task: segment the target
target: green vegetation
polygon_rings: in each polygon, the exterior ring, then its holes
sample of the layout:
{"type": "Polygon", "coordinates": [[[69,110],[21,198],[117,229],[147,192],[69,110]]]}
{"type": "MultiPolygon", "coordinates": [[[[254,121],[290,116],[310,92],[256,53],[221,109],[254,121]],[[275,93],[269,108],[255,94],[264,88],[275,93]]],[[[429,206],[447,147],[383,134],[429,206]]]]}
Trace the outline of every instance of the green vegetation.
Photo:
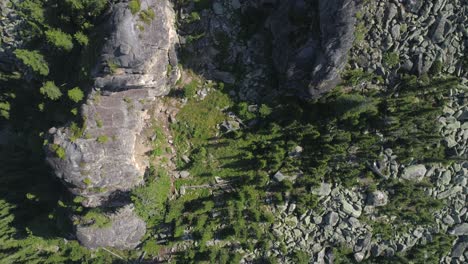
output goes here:
{"type": "Polygon", "coordinates": [[[53,145],[49,145],[51,146],[51,150],[57,155],[57,157],[63,160],[66,158],[66,154],[65,149],[64,149],[60,146],[55,144],[51,144],[53,145]]]}
{"type": "Polygon", "coordinates": [[[45,62],[44,56],[39,53],[39,51],[32,51],[20,49],[16,49],[14,53],[15,53],[16,57],[22,61],[25,65],[29,67],[35,72],[41,75],[46,76],[49,74],[49,68],[46,61],[45,62]]]}
{"type": "MultiPolygon", "coordinates": [[[[368,264],[372,264],[377,263],[382,264],[405,263],[439,263],[442,257],[446,256],[451,250],[453,241],[455,240],[455,237],[445,234],[437,234],[432,237],[432,240],[427,242],[424,244],[418,244],[407,251],[398,253],[396,255],[389,257],[371,257],[359,263],[368,264]]],[[[352,253],[349,249],[343,248],[334,249],[335,263],[356,263],[352,253]]]]}
{"type": "Polygon", "coordinates": [[[87,36],[82,32],[78,32],[74,34],[74,37],[77,42],[82,46],[87,46],[89,44],[89,40],[87,36]]]}
{"type": "Polygon", "coordinates": [[[170,190],[171,186],[170,176],[161,168],[158,169],[150,168],[149,179],[145,184],[132,190],[131,198],[135,205],[136,211],[140,217],[145,220],[149,228],[156,226],[162,223],[170,190]]]}
{"type": "Polygon", "coordinates": [[[69,35],[63,32],[59,29],[53,29],[51,30],[47,30],[45,33],[47,41],[54,46],[59,49],[61,49],[68,52],[72,50],[73,49],[73,45],[72,36],[69,35]]]}
{"type": "Polygon", "coordinates": [[[431,75],[436,76],[443,72],[443,65],[442,61],[438,60],[436,60],[432,65],[429,72],[430,72],[431,75]]]}
{"type": "Polygon", "coordinates": [[[188,18],[187,19],[187,23],[191,23],[197,21],[199,21],[201,18],[198,12],[191,12],[188,18]]]}
{"type": "Polygon", "coordinates": [[[57,100],[62,96],[62,92],[60,90],[55,84],[53,81],[48,81],[44,83],[44,84],[40,89],[41,94],[45,95],[48,98],[52,100],[57,100]]]}
{"type": "Polygon", "coordinates": [[[86,186],[90,186],[92,183],[91,179],[89,178],[85,178],[83,181],[83,182],[86,186]]]}
{"type": "Polygon", "coordinates": [[[102,128],[103,126],[103,121],[98,117],[96,117],[96,121],[95,119],[96,125],[98,128],[102,128]]]}
{"type": "Polygon", "coordinates": [[[75,88],[68,90],[67,95],[68,93],[68,96],[72,101],[76,103],[80,102],[84,98],[84,94],[80,88],[79,87],[75,87],[75,88]]]}
{"type": "Polygon", "coordinates": [[[424,187],[428,187],[429,183],[413,183],[408,181],[402,182],[393,181],[391,182],[382,182],[380,188],[381,189],[389,190],[391,194],[389,197],[389,203],[378,210],[380,215],[397,217],[391,223],[381,222],[383,221],[372,222],[371,225],[374,231],[374,236],[381,236],[385,239],[391,239],[398,233],[402,233],[407,232],[416,225],[426,225],[435,224],[434,220],[433,213],[442,208],[443,204],[441,201],[426,195],[424,191],[424,187]]]}
{"type": "Polygon", "coordinates": [[[104,213],[101,211],[97,209],[91,209],[85,214],[81,217],[81,224],[88,225],[92,227],[100,228],[104,228],[109,227],[112,225],[111,219],[104,213]]]}
{"type": "Polygon", "coordinates": [[[154,21],[155,15],[154,10],[150,9],[143,10],[140,12],[139,17],[144,23],[149,24],[150,24],[153,19],[154,21]]]}
{"type": "Polygon", "coordinates": [[[189,35],[186,39],[187,43],[191,43],[196,41],[204,37],[205,35],[205,33],[198,33],[200,34],[189,35]]]}
{"type": "MultiPolygon", "coordinates": [[[[215,186],[214,176],[221,178],[237,191],[233,193],[216,192],[216,201],[207,189],[186,190],[187,194],[176,200],[170,201],[165,221],[175,225],[174,239],[180,238],[183,230],[192,227],[194,238],[201,243],[181,256],[182,260],[207,261],[218,254],[233,254],[228,248],[206,246],[206,242],[215,237],[230,241],[239,241],[244,249],[248,250],[262,246],[251,241],[270,241],[266,228],[275,220],[264,203],[268,198],[279,204],[286,198],[295,200],[297,214],[301,216],[307,209],[322,210],[317,197],[309,191],[323,181],[340,183],[347,187],[361,186],[360,179],[368,178],[367,189],[377,188],[392,191],[387,206],[380,208],[379,214],[397,217],[398,226],[383,222],[370,222],[377,236],[387,238],[398,232],[403,232],[417,224],[430,225],[433,221],[433,213],[443,204],[425,194],[424,189],[428,185],[392,182],[388,182],[372,174],[366,165],[379,159],[381,149],[392,148],[402,164],[446,160],[445,149],[441,146],[436,118],[441,114],[448,88],[456,84],[458,80],[451,78],[435,78],[427,80],[410,76],[402,78],[398,91],[384,92],[350,92],[339,88],[320,100],[313,102],[302,102],[292,97],[281,97],[280,101],[264,104],[250,111],[247,102],[234,102],[223,95],[228,92],[221,87],[216,87],[202,100],[190,96],[177,117],[178,122],[172,126],[179,155],[188,155],[191,161],[187,164],[180,157],[177,163],[179,167],[189,170],[193,178],[176,180],[175,187],[209,184],[215,186]],[[256,119],[256,125],[220,136],[216,125],[228,119],[226,113],[233,110],[246,123],[256,119]],[[286,180],[280,183],[270,182],[270,177],[279,170],[285,175],[294,175],[299,169],[304,174],[294,182],[286,180]],[[300,159],[287,155],[296,146],[302,146],[304,150],[300,159]],[[222,228],[220,223],[235,223],[234,227],[222,228]]],[[[356,71],[345,75],[345,82],[357,85],[375,80],[374,75],[356,71]]],[[[184,87],[184,92],[202,89],[203,83],[193,81],[184,87]]],[[[298,252],[294,257],[299,262],[308,257],[298,252]]]]}
{"type": "Polygon", "coordinates": [[[104,144],[108,142],[109,141],[109,137],[106,135],[101,135],[97,137],[97,142],[98,142],[102,144],[104,144]]]}
{"type": "Polygon", "coordinates": [[[184,86],[184,90],[183,90],[185,98],[192,98],[195,96],[199,86],[200,86],[199,80],[194,79],[189,83],[184,86]]]}
{"type": "Polygon", "coordinates": [[[350,70],[346,71],[342,74],[346,84],[353,86],[353,87],[374,81],[376,78],[375,74],[367,72],[365,72],[361,69],[357,69],[355,70],[350,70]]]}
{"type": "Polygon", "coordinates": [[[111,60],[108,60],[107,63],[107,65],[111,74],[112,74],[116,73],[119,67],[119,65],[115,62],[111,60]]]}
{"type": "Polygon", "coordinates": [[[70,139],[72,142],[76,141],[77,139],[82,137],[86,128],[86,127],[84,124],[81,128],[76,122],[72,122],[70,125],[70,130],[71,134],[70,139]]]}
{"type": "Polygon", "coordinates": [[[387,67],[392,68],[393,68],[399,64],[400,59],[398,53],[392,52],[388,52],[383,55],[383,62],[387,67]]]}
{"type": "Polygon", "coordinates": [[[152,143],[153,151],[152,149],[151,155],[152,157],[156,157],[160,156],[164,154],[164,149],[166,148],[167,150],[166,144],[167,146],[166,139],[162,130],[159,126],[155,125],[153,125],[154,135],[155,138],[152,143]]]}
{"type": "Polygon", "coordinates": [[[9,112],[11,108],[10,103],[8,102],[0,102],[0,116],[6,118],[4,119],[9,119],[9,112]]]}
{"type": "MultiPolygon", "coordinates": [[[[178,122],[173,125],[173,129],[177,132],[175,138],[175,143],[181,153],[188,151],[189,139],[192,144],[198,144],[207,140],[216,134],[217,130],[218,130],[216,126],[224,120],[225,116],[221,110],[229,107],[231,103],[228,96],[219,91],[214,91],[207,96],[204,100],[199,101],[194,98],[187,103],[188,106],[183,108],[178,115],[178,122]],[[195,109],[199,111],[194,111],[195,109]]],[[[184,91],[192,91],[197,89],[193,81],[190,85],[185,87],[184,91]]]]}
{"type": "Polygon", "coordinates": [[[129,5],[130,10],[133,15],[134,15],[139,12],[141,8],[141,4],[140,0],[131,0],[128,5],[129,5]]]}
{"type": "Polygon", "coordinates": [[[365,24],[366,23],[361,22],[357,24],[355,28],[355,39],[354,43],[358,45],[359,45],[364,41],[367,34],[368,30],[365,24]]]}

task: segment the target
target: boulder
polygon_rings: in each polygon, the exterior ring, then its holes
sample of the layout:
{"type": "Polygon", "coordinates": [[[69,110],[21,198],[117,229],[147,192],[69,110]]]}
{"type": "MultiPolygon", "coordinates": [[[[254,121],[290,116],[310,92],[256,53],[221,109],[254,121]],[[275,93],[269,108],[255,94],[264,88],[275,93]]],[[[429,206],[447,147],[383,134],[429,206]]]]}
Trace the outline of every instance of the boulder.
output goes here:
{"type": "Polygon", "coordinates": [[[427,171],[426,167],[424,165],[420,164],[421,165],[414,165],[407,167],[404,169],[401,177],[407,180],[418,181],[422,180],[427,171]]]}
{"type": "Polygon", "coordinates": [[[312,193],[317,195],[320,196],[328,196],[331,192],[331,184],[322,182],[319,187],[313,189],[312,192],[312,193]]]}
{"type": "Polygon", "coordinates": [[[447,22],[445,17],[442,16],[438,18],[436,23],[434,25],[432,31],[432,39],[434,42],[435,43],[441,43],[445,40],[444,36],[445,26],[446,22],[447,22]]]}
{"type": "Polygon", "coordinates": [[[335,226],[339,220],[339,215],[335,212],[329,212],[323,219],[323,223],[329,226],[335,226]]]}
{"type": "Polygon", "coordinates": [[[468,223],[463,223],[455,226],[449,231],[450,234],[460,236],[464,235],[468,235],[468,223]]]}
{"type": "Polygon", "coordinates": [[[97,227],[78,225],[76,228],[76,235],[79,242],[84,246],[93,249],[101,247],[111,247],[123,250],[134,249],[140,242],[146,231],[146,225],[144,221],[137,217],[132,207],[133,206],[125,206],[117,211],[117,212],[108,216],[110,219],[110,226],[101,228],[97,227]]]}
{"type": "Polygon", "coordinates": [[[417,14],[423,5],[424,4],[424,0],[405,0],[404,4],[405,4],[406,9],[410,12],[417,14]]]}
{"type": "Polygon", "coordinates": [[[459,243],[458,243],[453,247],[451,255],[452,258],[460,258],[467,249],[468,247],[468,242],[461,242],[459,243]]]}
{"type": "Polygon", "coordinates": [[[355,208],[354,205],[351,204],[346,201],[344,201],[343,200],[341,209],[347,214],[357,218],[361,215],[361,210],[355,208]]]}
{"type": "Polygon", "coordinates": [[[188,178],[190,176],[190,172],[186,171],[180,171],[179,173],[179,177],[183,179],[188,178]]]}
{"type": "Polygon", "coordinates": [[[445,191],[440,193],[437,195],[437,199],[445,199],[454,195],[462,191],[464,189],[460,186],[454,186],[445,191]]]}
{"type": "Polygon", "coordinates": [[[286,176],[285,176],[279,171],[275,173],[273,177],[274,180],[278,182],[282,182],[285,178],[286,180],[286,176]]]}
{"type": "Polygon", "coordinates": [[[388,201],[388,197],[386,193],[381,191],[375,191],[371,193],[370,193],[367,198],[367,204],[373,206],[382,206],[386,205],[388,201]]]}

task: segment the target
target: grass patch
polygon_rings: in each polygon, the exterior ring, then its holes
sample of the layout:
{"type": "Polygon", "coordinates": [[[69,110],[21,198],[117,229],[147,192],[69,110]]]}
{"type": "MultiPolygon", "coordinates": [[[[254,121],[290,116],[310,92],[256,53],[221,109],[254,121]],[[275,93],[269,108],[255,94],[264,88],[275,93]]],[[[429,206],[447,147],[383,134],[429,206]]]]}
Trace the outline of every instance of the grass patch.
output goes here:
{"type": "Polygon", "coordinates": [[[131,198],[135,205],[137,214],[144,219],[149,228],[155,226],[163,221],[164,217],[165,208],[171,186],[170,178],[167,172],[161,168],[157,169],[151,168],[148,182],[144,186],[138,187],[132,190],[131,198]]]}
{"type": "Polygon", "coordinates": [[[201,144],[210,138],[215,136],[218,130],[216,126],[225,119],[225,115],[222,110],[230,106],[232,103],[227,95],[218,90],[215,90],[207,95],[205,99],[200,101],[196,100],[189,100],[186,107],[183,108],[177,115],[178,122],[172,125],[172,128],[175,133],[175,143],[179,150],[183,152],[187,151],[189,147],[189,140],[195,145],[199,145],[201,144]]]}
{"type": "Polygon", "coordinates": [[[141,4],[140,0],[131,0],[128,5],[130,10],[133,15],[137,14],[140,10],[141,8],[141,4]]]}
{"type": "Polygon", "coordinates": [[[55,144],[51,144],[50,147],[50,149],[54,152],[57,157],[63,160],[65,160],[66,156],[66,153],[64,148],[59,145],[55,144]]]}
{"type": "Polygon", "coordinates": [[[361,22],[357,24],[355,28],[355,39],[354,43],[358,45],[359,45],[364,41],[367,34],[368,30],[364,22],[361,22]]]}
{"type": "Polygon", "coordinates": [[[154,10],[153,10],[149,8],[145,10],[140,11],[139,18],[145,23],[149,25],[150,23],[151,25],[151,21],[154,20],[155,16],[154,10]]]}
{"type": "Polygon", "coordinates": [[[399,54],[395,52],[388,52],[383,55],[383,62],[387,67],[392,68],[393,68],[399,64],[400,57],[399,59],[399,54]]]}
{"type": "Polygon", "coordinates": [[[90,209],[86,214],[81,217],[81,224],[87,225],[91,227],[99,228],[103,228],[110,227],[112,224],[111,219],[99,209],[90,209]]]}
{"type": "Polygon", "coordinates": [[[111,74],[115,74],[120,67],[117,63],[111,60],[108,60],[107,63],[107,65],[111,74]]]}
{"type": "Polygon", "coordinates": [[[97,142],[102,143],[100,144],[104,144],[108,142],[109,141],[109,137],[106,135],[102,135],[97,137],[97,142]]]}

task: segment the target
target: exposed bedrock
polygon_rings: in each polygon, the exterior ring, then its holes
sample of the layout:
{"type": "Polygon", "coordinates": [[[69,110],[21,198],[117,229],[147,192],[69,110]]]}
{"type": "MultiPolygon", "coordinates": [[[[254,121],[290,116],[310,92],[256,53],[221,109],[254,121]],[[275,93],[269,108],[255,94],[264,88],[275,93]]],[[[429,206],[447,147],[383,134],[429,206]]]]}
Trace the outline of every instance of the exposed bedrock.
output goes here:
{"type": "MultiPolygon", "coordinates": [[[[82,130],[72,126],[50,130],[50,140],[46,150],[48,154],[47,160],[57,175],[73,194],[84,198],[82,204],[86,207],[119,207],[128,202],[122,201],[119,197],[143,182],[143,177],[148,163],[143,152],[143,148],[139,148],[139,136],[148,117],[146,110],[151,102],[158,96],[166,95],[178,76],[177,61],[175,50],[178,38],[174,28],[175,15],[169,0],[142,0],[141,10],[153,10],[156,16],[149,21],[142,21],[138,13],[132,14],[125,1],[112,6],[104,27],[108,34],[97,66],[94,73],[95,84],[80,112],[84,121],[82,130]]],[[[78,226],[78,240],[87,247],[112,246],[119,248],[134,248],[145,232],[145,224],[134,214],[133,210],[123,207],[121,212],[106,214],[113,222],[110,227],[102,228],[78,226]]]]}
{"type": "Polygon", "coordinates": [[[135,248],[140,242],[141,237],[145,234],[146,229],[145,222],[136,216],[135,215],[131,206],[125,206],[112,215],[110,216],[111,226],[104,228],[98,228],[79,225],[77,228],[76,234],[79,241],[85,246],[89,248],[110,247],[121,249],[135,248]]]}
{"type": "Polygon", "coordinates": [[[308,90],[307,96],[315,98],[327,92],[336,86],[340,80],[340,72],[346,64],[348,52],[352,47],[354,39],[355,16],[357,8],[356,0],[318,0],[314,1],[294,0],[282,0],[269,19],[268,24],[272,33],[273,41],[273,61],[281,76],[280,81],[285,88],[298,90],[302,93],[307,94],[304,90],[308,90]]]}
{"type": "Polygon", "coordinates": [[[100,64],[96,68],[96,87],[113,92],[122,90],[148,88],[156,96],[166,95],[170,89],[168,78],[172,80],[177,77],[176,71],[171,71],[172,67],[168,68],[169,63],[174,69],[177,65],[176,48],[174,44],[179,40],[174,26],[175,22],[175,15],[169,1],[148,0],[141,3],[141,10],[146,10],[149,6],[154,11],[155,17],[149,24],[141,19],[138,14],[134,14],[126,7],[126,3],[115,4],[114,10],[105,26],[106,31],[110,32],[102,51],[100,64]]]}

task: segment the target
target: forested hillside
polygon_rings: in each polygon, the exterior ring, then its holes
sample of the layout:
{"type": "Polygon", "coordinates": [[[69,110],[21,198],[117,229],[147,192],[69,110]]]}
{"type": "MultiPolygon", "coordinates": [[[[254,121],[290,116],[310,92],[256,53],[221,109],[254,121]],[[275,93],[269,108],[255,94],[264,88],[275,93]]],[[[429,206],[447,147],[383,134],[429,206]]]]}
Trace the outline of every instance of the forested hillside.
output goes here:
{"type": "Polygon", "coordinates": [[[432,1],[284,0],[275,1],[207,0],[10,0],[0,4],[0,263],[465,263],[467,259],[468,211],[466,204],[468,173],[468,66],[467,3],[463,0],[432,1]]]}

